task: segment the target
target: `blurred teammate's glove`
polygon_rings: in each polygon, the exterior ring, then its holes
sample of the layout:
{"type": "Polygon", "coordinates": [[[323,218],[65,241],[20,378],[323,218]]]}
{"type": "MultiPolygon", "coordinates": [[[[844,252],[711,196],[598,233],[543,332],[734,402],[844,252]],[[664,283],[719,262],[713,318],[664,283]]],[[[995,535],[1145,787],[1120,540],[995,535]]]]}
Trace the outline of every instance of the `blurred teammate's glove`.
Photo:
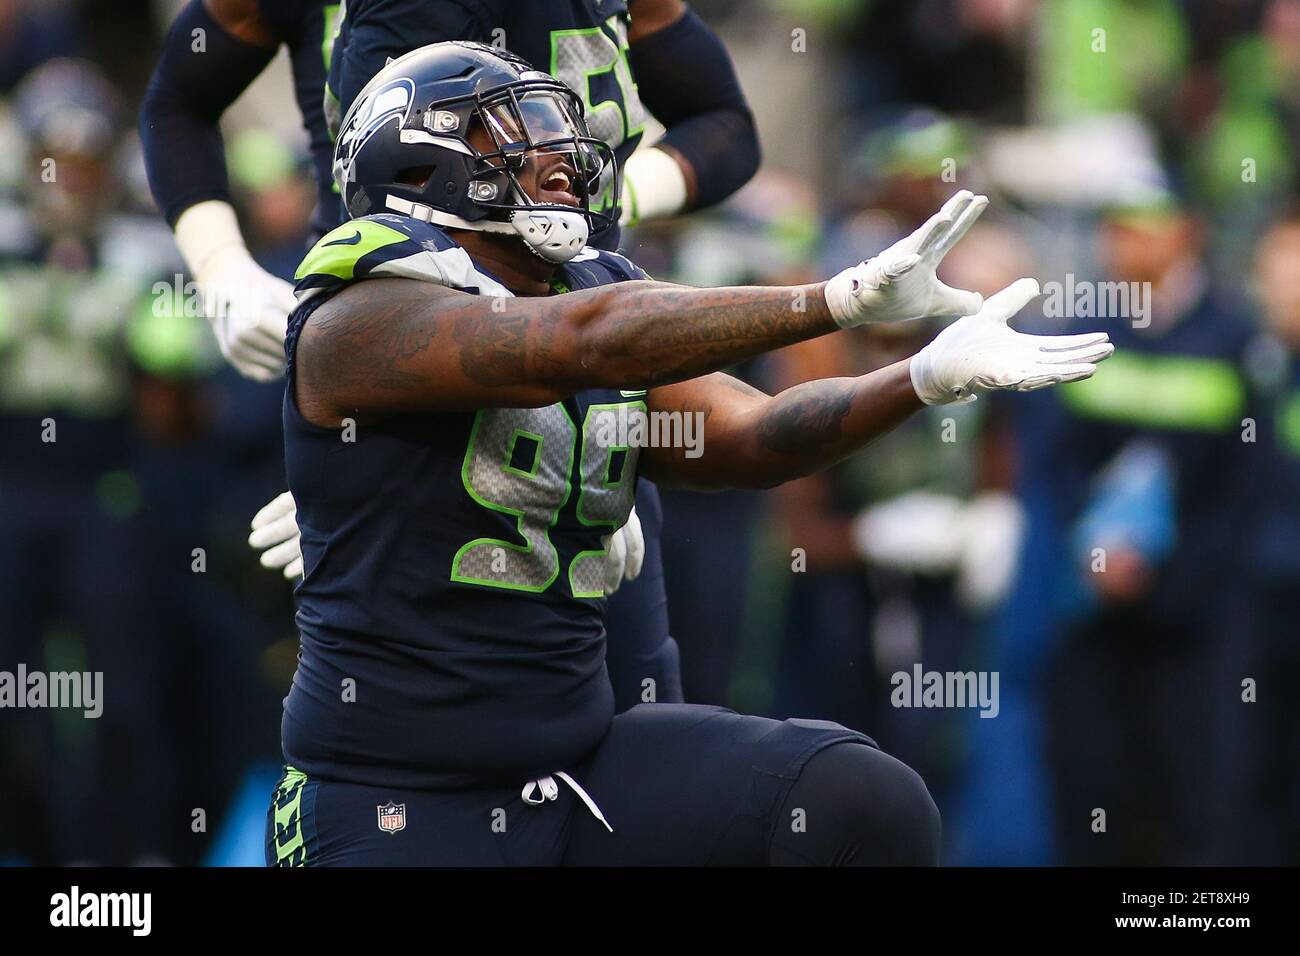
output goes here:
{"type": "Polygon", "coordinates": [[[610,595],[617,591],[623,580],[634,580],[641,572],[645,551],[644,536],[639,518],[634,508],[630,511],[627,523],[611,535],[607,555],[605,570],[605,594],[610,595]]]}
{"type": "Polygon", "coordinates": [[[286,490],[258,511],[251,523],[253,530],[248,539],[250,546],[261,552],[260,562],[263,567],[274,570],[281,569],[286,579],[293,580],[303,575],[303,561],[301,550],[299,529],[296,523],[296,504],[290,492],[286,490]]]}
{"type": "Polygon", "coordinates": [[[211,324],[223,355],[241,374],[260,382],[270,381],[284,374],[284,342],[288,315],[296,306],[292,285],[266,272],[255,262],[245,246],[231,206],[221,201],[204,201],[184,211],[176,223],[175,237],[189,270],[201,289],[205,314],[211,324]]]}
{"type": "Polygon", "coordinates": [[[964,545],[957,567],[957,594],[963,605],[977,611],[987,610],[1000,602],[1005,596],[1014,580],[1019,561],[1026,519],[1023,507],[1016,498],[1006,493],[990,491],[979,494],[966,506],[962,522],[964,545]]]}
{"type": "Polygon", "coordinates": [[[961,555],[962,537],[958,530],[965,503],[950,495],[918,490],[903,494],[863,509],[853,521],[852,536],[855,548],[863,558],[873,564],[921,574],[942,574],[952,570],[961,555]]]}
{"type": "Polygon", "coordinates": [[[1096,370],[1096,365],[1114,351],[1105,332],[1057,336],[1030,335],[1010,329],[1006,321],[1040,293],[1036,279],[1021,278],[989,299],[977,313],[956,320],[911,359],[910,376],[917,395],[928,405],[975,401],[977,390],[1031,391],[1055,384],[1089,378],[1096,370]]]}
{"type": "Polygon", "coordinates": [[[1023,509],[1014,497],[1000,492],[985,492],[968,501],[949,495],[920,490],[903,494],[863,509],[852,522],[852,537],[856,551],[871,564],[917,574],[934,576],[955,575],[956,592],[963,605],[975,611],[985,610],[1000,601],[1011,584],[1019,557],[1024,521],[1023,509]]]}
{"type": "Polygon", "coordinates": [[[962,189],[919,229],[872,258],[836,275],[826,283],[824,294],[833,318],[841,328],[922,318],[971,315],[980,309],[983,299],[978,293],[953,289],[937,279],[936,270],[941,260],[969,229],[988,204],[987,198],[962,189]]]}

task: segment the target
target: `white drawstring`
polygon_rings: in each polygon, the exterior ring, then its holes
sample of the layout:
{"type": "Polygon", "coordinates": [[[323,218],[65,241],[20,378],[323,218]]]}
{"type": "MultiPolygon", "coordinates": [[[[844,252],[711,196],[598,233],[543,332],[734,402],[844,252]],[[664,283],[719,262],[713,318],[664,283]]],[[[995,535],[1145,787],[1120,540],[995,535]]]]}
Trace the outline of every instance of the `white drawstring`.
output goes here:
{"type": "Polygon", "coordinates": [[[530,805],[540,805],[547,801],[557,800],[559,789],[553,777],[558,777],[565,782],[582,801],[595,818],[601,822],[610,833],[614,831],[595,802],[577,782],[566,772],[558,771],[552,776],[548,776],[528,782],[521,791],[521,798],[530,805]],[[533,797],[536,790],[541,791],[541,796],[533,797]]]}

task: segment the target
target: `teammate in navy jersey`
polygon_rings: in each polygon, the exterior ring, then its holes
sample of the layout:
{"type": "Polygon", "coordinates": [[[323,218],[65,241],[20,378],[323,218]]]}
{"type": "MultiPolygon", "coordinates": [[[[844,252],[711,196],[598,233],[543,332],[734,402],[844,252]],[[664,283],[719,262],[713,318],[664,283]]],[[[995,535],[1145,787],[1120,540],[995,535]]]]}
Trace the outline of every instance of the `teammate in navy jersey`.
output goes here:
{"type": "Polygon", "coordinates": [[[172,23],[141,107],[139,127],[151,189],[173,231],[191,276],[204,288],[209,317],[224,355],[243,374],[258,381],[271,381],[283,373],[283,341],[286,315],[293,307],[292,286],[262,269],[248,253],[231,204],[222,137],[218,124],[222,115],[271,61],[281,46],[289,48],[295,95],[309,139],[320,197],[312,225],[322,233],[337,224],[341,215],[330,174],[332,146],[325,120],[322,97],[337,5],[315,0],[191,0],[172,23]]]}
{"type": "MultiPolygon", "coordinates": [[[[325,107],[333,131],[361,88],[391,59],[434,42],[459,39],[476,41],[507,49],[570,86],[583,98],[591,133],[613,147],[624,182],[617,195],[608,176],[592,201],[596,209],[616,214],[623,225],[716,204],[746,183],[759,167],[759,148],[753,118],[723,43],[681,0],[539,0],[523,4],[509,0],[346,0],[338,21],[325,107]],[[649,148],[639,149],[649,114],[667,127],[665,135],[649,148]]],[[[593,241],[600,248],[618,249],[619,229],[609,229],[593,241]]]]}
{"type": "Polygon", "coordinates": [[[920,778],[859,733],[824,721],[773,721],[694,704],[646,704],[615,717],[604,662],[603,560],[607,535],[627,518],[638,473],[694,488],[767,487],[830,465],[925,405],[973,400],[982,389],[1029,390],[1090,376],[1112,349],[1103,333],[1043,338],[1011,331],[1006,320],[1037,293],[1037,282],[1024,278],[989,300],[940,284],[934,270],[988,203],[962,190],[915,234],[826,282],[790,288],[693,289],[649,281],[626,259],[587,244],[615,219],[593,206],[613,163],[609,145],[589,135],[578,94],[516,57],[476,43],[425,46],[385,66],[359,94],[341,126],[333,171],[351,221],[322,238],[303,262],[285,347],[289,372],[284,405],[287,474],[299,504],[305,575],[299,590],[300,663],[284,711],[286,770],[267,814],[267,862],[282,864],[622,864],[935,863],[939,816],[920,778]],[[772,398],[716,370],[771,349],[866,323],[962,315],[914,357],[858,378],[813,381],[772,398]],[[633,440],[636,419],[663,415],[704,417],[704,454],[633,440]]]}

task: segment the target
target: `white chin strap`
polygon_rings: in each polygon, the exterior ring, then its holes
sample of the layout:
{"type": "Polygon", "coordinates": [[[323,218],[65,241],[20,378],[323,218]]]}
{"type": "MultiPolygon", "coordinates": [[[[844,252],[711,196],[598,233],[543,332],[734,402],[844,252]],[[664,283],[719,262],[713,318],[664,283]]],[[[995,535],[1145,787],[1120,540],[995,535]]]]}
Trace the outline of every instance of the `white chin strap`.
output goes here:
{"type": "Polygon", "coordinates": [[[568,262],[585,247],[589,236],[589,226],[586,218],[582,213],[548,209],[544,210],[520,210],[513,213],[510,222],[514,229],[533,252],[545,260],[556,264],[568,262]]]}

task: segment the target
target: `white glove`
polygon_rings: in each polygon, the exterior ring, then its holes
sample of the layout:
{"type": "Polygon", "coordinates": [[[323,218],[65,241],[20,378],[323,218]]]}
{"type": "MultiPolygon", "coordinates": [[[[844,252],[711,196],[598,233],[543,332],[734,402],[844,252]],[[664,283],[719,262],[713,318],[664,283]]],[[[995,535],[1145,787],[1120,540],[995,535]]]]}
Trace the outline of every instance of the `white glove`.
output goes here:
{"type": "Polygon", "coordinates": [[[966,504],[953,496],[920,490],[906,493],[864,509],[853,521],[851,534],[857,552],[871,564],[924,574],[940,574],[950,571],[961,557],[962,537],[957,530],[966,504]]]}
{"type": "Polygon", "coordinates": [[[240,373],[261,383],[284,375],[284,343],[288,315],[296,306],[292,285],[266,272],[255,262],[245,246],[233,211],[226,202],[204,201],[186,210],[176,222],[175,237],[183,256],[202,293],[204,313],[212,326],[222,353],[240,373]]]}
{"type": "Polygon", "coordinates": [[[294,580],[302,575],[304,568],[301,550],[301,537],[296,521],[296,504],[290,492],[286,490],[258,511],[251,523],[253,530],[248,539],[249,546],[261,551],[260,562],[263,567],[273,570],[282,569],[285,579],[294,580]]]}
{"type": "Polygon", "coordinates": [[[983,300],[979,293],[954,289],[937,280],[936,270],[941,260],[969,229],[988,204],[987,197],[973,195],[969,190],[960,190],[919,229],[872,258],[833,276],[825,285],[824,294],[833,318],[842,329],[870,323],[891,322],[923,318],[970,315],[980,310],[983,300]]]}
{"type": "Polygon", "coordinates": [[[977,390],[1031,391],[1055,384],[1089,378],[1096,370],[1096,364],[1111,355],[1114,348],[1105,332],[1055,336],[1030,335],[1010,329],[1006,321],[1040,293],[1035,279],[1021,278],[989,299],[976,314],[965,316],[952,323],[910,360],[910,377],[917,395],[928,405],[975,401],[977,390]]]}
{"type": "Polygon", "coordinates": [[[956,591],[963,605],[974,611],[987,610],[999,602],[1009,589],[1018,565],[1026,518],[1023,507],[1016,498],[1003,492],[983,492],[966,505],[962,520],[963,548],[957,564],[956,591]]]}
{"type": "Polygon", "coordinates": [[[642,527],[634,507],[625,525],[611,535],[605,564],[605,594],[610,595],[617,591],[623,580],[634,580],[641,572],[645,551],[645,545],[642,527]]]}
{"type": "Polygon", "coordinates": [[[1002,492],[983,492],[970,501],[927,491],[913,491],[866,508],[853,520],[851,534],[856,551],[871,564],[923,575],[955,574],[956,593],[964,606],[975,611],[987,610],[1004,596],[1012,580],[1018,563],[1025,518],[1023,509],[1015,498],[1002,492]]]}

